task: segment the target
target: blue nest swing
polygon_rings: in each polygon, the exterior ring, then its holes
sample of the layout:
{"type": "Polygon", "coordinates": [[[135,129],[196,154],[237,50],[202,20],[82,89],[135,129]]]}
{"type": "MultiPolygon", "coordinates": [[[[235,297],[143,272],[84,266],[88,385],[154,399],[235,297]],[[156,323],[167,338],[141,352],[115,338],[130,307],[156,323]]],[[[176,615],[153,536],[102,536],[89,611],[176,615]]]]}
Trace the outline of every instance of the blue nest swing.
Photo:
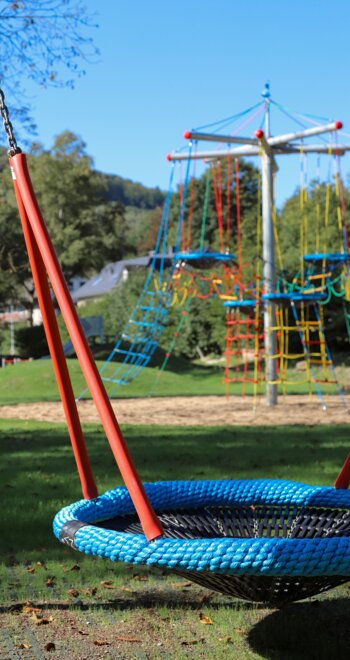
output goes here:
{"type": "Polygon", "coordinates": [[[54,533],[60,541],[84,553],[134,564],[143,564],[169,570],[210,589],[248,600],[278,605],[297,600],[325,591],[348,581],[350,574],[350,492],[329,487],[319,487],[288,481],[266,480],[224,481],[162,482],[145,485],[147,494],[163,525],[164,536],[150,543],[146,540],[126,487],[116,488],[91,501],[83,500],[62,509],[56,516],[54,522],[54,533]]]}
{"type": "Polygon", "coordinates": [[[255,308],[259,302],[256,300],[251,300],[245,299],[247,300],[228,300],[224,302],[224,307],[227,308],[245,309],[250,310],[255,308]]]}
{"type": "Polygon", "coordinates": [[[236,256],[231,253],[203,251],[178,252],[176,254],[176,260],[178,261],[185,262],[199,269],[208,269],[219,264],[231,263],[236,261],[236,256]]]}
{"type": "Polygon", "coordinates": [[[312,304],[319,303],[327,299],[327,295],[322,292],[312,292],[308,293],[300,291],[295,292],[279,292],[264,294],[261,297],[262,302],[268,303],[269,302],[277,304],[282,306],[286,306],[292,303],[297,304],[312,304]]]}
{"type": "Polygon", "coordinates": [[[350,261],[350,253],[344,253],[338,252],[336,253],[312,253],[304,255],[304,261],[307,263],[318,263],[323,262],[331,264],[338,264],[345,263],[350,261]]]}

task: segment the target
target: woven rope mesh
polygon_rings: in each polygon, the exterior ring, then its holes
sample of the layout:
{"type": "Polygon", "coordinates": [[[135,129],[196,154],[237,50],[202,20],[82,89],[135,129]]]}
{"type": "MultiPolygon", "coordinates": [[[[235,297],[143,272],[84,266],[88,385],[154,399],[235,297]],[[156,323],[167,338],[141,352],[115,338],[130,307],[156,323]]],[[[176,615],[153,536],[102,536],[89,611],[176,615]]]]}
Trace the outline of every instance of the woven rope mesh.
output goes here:
{"type": "MultiPolygon", "coordinates": [[[[312,507],[300,507],[294,506],[262,506],[208,507],[189,510],[169,511],[158,514],[164,529],[164,536],[170,538],[194,539],[231,537],[236,538],[310,538],[350,536],[350,514],[349,510],[312,507]]],[[[206,571],[176,570],[172,571],[212,590],[251,601],[264,602],[275,605],[304,598],[325,591],[345,582],[349,579],[343,576],[317,577],[293,576],[289,577],[251,576],[228,575],[206,571]]],[[[119,516],[95,525],[107,529],[128,532],[132,534],[142,534],[142,529],[136,515],[119,516]]]]}

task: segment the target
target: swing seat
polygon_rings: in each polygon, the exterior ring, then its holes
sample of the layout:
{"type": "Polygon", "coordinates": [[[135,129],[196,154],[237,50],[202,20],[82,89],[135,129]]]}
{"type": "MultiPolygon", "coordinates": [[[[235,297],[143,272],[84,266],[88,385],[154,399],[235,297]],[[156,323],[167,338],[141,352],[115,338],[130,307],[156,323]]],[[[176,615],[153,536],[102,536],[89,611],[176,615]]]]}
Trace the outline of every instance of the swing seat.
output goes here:
{"type": "Polygon", "coordinates": [[[320,292],[316,292],[306,293],[301,291],[299,292],[287,292],[289,293],[280,292],[264,294],[260,297],[263,302],[273,302],[279,305],[286,306],[291,303],[302,304],[300,303],[308,304],[312,304],[324,301],[327,297],[326,293],[320,292]]]}
{"type": "Polygon", "coordinates": [[[227,308],[240,308],[253,309],[259,304],[259,300],[229,300],[224,302],[224,307],[227,308]]]}
{"type": "Polygon", "coordinates": [[[320,262],[324,261],[330,263],[342,263],[350,261],[350,253],[311,253],[304,255],[304,261],[308,263],[320,262]]]}
{"type": "Polygon", "coordinates": [[[120,487],[109,491],[93,500],[83,500],[62,509],[56,516],[54,522],[54,534],[64,543],[77,550],[116,561],[160,567],[215,591],[252,601],[278,605],[308,597],[347,582],[350,578],[350,492],[344,489],[314,486],[288,481],[266,480],[175,482],[161,482],[145,485],[146,492],[164,528],[164,535],[152,542],[147,542],[126,487],[120,487]]]}
{"type": "Polygon", "coordinates": [[[198,251],[193,251],[189,252],[176,252],[176,260],[178,261],[185,262],[191,265],[193,265],[198,269],[208,269],[215,265],[222,263],[230,263],[236,261],[236,256],[231,253],[216,252],[198,251]]]}

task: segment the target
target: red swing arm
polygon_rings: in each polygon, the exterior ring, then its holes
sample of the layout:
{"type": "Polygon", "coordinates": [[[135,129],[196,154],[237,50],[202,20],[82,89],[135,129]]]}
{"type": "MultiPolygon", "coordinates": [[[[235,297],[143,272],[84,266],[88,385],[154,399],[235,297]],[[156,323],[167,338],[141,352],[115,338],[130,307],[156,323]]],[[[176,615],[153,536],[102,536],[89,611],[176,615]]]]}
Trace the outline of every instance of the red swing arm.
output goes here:
{"type": "Polygon", "coordinates": [[[66,418],[84,497],[89,499],[97,496],[97,490],[89,461],[73,391],[60,337],[48,282],[49,279],[87,383],[98,412],[113,454],[138,515],[147,539],[152,540],[162,535],[163,531],[161,524],[148,499],[124,439],[95,363],[66,283],[44,220],[41,213],[30,178],[25,155],[17,152],[9,161],[12,173],[17,202],[34,282],[53,364],[66,418]]]}

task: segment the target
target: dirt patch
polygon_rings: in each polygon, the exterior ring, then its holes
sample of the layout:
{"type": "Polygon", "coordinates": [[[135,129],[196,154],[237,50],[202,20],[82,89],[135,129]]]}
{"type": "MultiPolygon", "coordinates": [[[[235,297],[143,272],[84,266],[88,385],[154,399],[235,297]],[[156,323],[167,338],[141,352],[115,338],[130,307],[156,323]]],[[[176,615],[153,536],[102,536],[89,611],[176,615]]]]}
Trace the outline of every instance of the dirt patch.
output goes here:
{"type": "MultiPolygon", "coordinates": [[[[291,396],[281,397],[277,407],[267,407],[264,399],[259,400],[254,408],[252,398],[209,396],[201,397],[170,397],[123,399],[114,401],[112,405],[121,424],[139,424],[184,426],[237,425],[293,425],[344,424],[350,422],[350,396],[345,397],[345,402],[338,397],[332,396],[325,398],[326,410],[322,408],[320,400],[314,396],[311,400],[308,396],[291,396]]],[[[57,423],[65,421],[61,402],[43,402],[0,407],[0,418],[45,421],[57,423]]],[[[78,407],[82,422],[96,423],[100,420],[92,401],[80,401],[78,407]]]]}

